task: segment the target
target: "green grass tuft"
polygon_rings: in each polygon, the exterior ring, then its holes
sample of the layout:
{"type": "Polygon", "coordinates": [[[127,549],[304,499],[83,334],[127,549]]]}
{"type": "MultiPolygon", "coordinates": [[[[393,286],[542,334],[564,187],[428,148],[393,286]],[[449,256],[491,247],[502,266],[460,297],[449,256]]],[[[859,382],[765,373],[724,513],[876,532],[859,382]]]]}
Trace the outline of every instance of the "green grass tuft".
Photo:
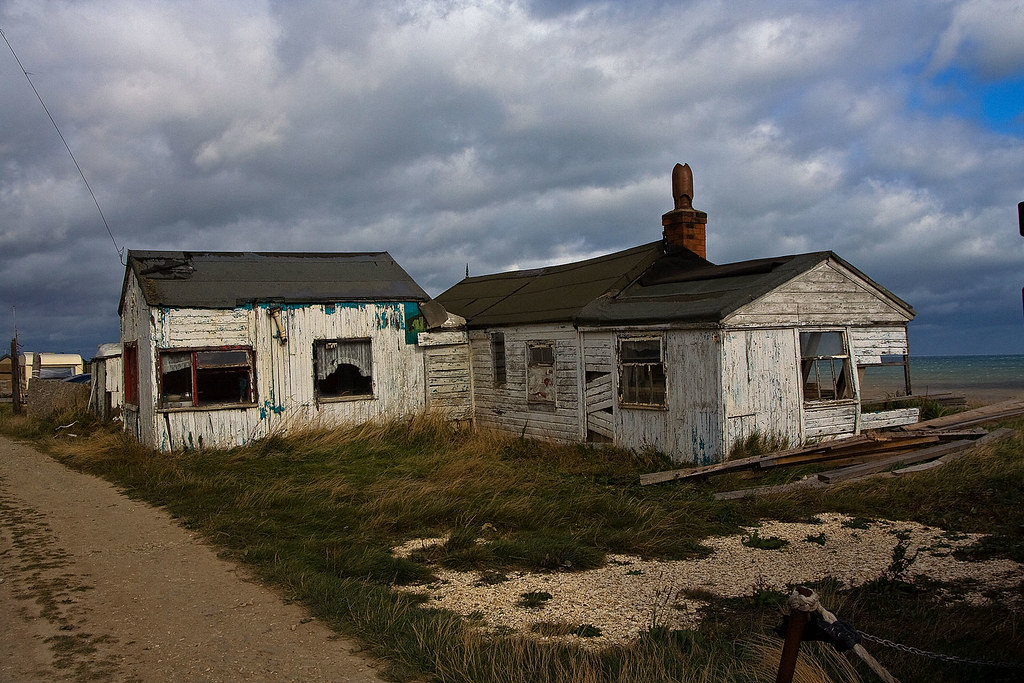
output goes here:
{"type": "MultiPolygon", "coordinates": [[[[1024,421],[1013,422],[1017,435],[934,470],[910,476],[730,501],[712,500],[728,479],[640,487],[639,474],[669,468],[662,454],[531,441],[493,432],[460,430],[432,418],[374,423],[348,429],[314,430],[268,438],[243,448],[155,454],[105,426],[87,424],[78,438],[54,437],[50,426],[15,417],[0,405],[0,432],[29,439],[71,466],[109,478],[134,497],[162,506],[234,559],[244,563],[334,628],[360,639],[389,665],[384,674],[393,680],[530,681],[757,681],[770,656],[756,634],[769,634],[785,595],[766,589],[746,598],[725,600],[691,589],[708,601],[700,628],[678,632],[656,627],[629,645],[581,648],[571,643],[573,635],[592,639],[602,623],[546,626],[570,638],[544,641],[487,628],[392,586],[432,582],[440,566],[476,571],[482,584],[500,580],[515,571],[575,572],[602,565],[609,552],[672,560],[702,556],[706,537],[734,533],[768,519],[803,522],[822,512],[841,512],[869,523],[877,515],[947,528],[953,533],[988,533],[992,537],[958,553],[966,558],[1021,558],[1024,517],[1024,421]],[[404,559],[390,549],[412,538],[447,538],[404,559]]],[[[1004,660],[1024,651],[1020,612],[1001,602],[983,608],[943,604],[935,595],[965,588],[907,583],[912,555],[894,555],[890,575],[852,591],[824,581],[817,588],[824,604],[863,630],[926,649],[975,658],[1004,660]]],[[[988,680],[986,673],[873,652],[895,675],[906,680],[988,680]]],[[[823,672],[817,680],[847,680],[824,651],[809,647],[810,661],[823,672]]]]}

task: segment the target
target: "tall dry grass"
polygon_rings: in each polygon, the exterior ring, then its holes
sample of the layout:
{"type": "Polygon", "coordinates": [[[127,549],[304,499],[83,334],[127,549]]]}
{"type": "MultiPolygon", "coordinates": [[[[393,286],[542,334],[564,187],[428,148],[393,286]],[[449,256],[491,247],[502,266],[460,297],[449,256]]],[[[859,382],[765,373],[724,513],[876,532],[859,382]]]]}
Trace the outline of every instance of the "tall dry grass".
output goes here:
{"type": "MultiPolygon", "coordinates": [[[[1016,438],[918,477],[834,487],[830,490],[739,501],[716,502],[710,496],[721,482],[639,487],[638,474],[668,466],[658,454],[537,442],[498,432],[460,430],[430,416],[334,429],[294,429],[242,448],[164,453],[148,452],[116,430],[97,427],[75,439],[52,436],[52,428],[15,420],[0,411],[0,430],[25,432],[70,465],[111,478],[131,495],[165,506],[170,512],[340,630],[357,636],[389,663],[394,680],[487,681],[760,681],[778,664],[774,648],[752,636],[768,632],[777,621],[776,604],[759,596],[712,603],[699,629],[669,633],[656,628],[631,644],[600,650],[515,636],[488,636],[454,613],[421,605],[417,597],[391,590],[393,584],[429,580],[434,565],[392,555],[391,546],[420,536],[449,536],[451,541],[423,560],[473,568],[552,570],[570,559],[575,569],[600,563],[606,552],[625,552],[668,559],[701,553],[701,540],[762,518],[802,519],[824,510],[918,520],[966,531],[993,530],[1005,544],[985,551],[1010,558],[1020,551],[1021,499],[1024,494],[1024,423],[1018,423],[1016,438]]],[[[884,582],[859,589],[826,593],[829,607],[885,633],[892,621],[901,622],[918,647],[948,648],[942,629],[949,624],[969,636],[966,645],[995,658],[1002,640],[1020,646],[1019,615],[992,607],[981,619],[972,612],[934,604],[927,589],[917,593],[884,582]]],[[[856,681],[839,661],[814,646],[808,648],[807,680],[856,681]]],[[[928,669],[930,680],[985,680],[939,669],[928,669]]],[[[914,663],[896,663],[914,673],[914,663]]]]}

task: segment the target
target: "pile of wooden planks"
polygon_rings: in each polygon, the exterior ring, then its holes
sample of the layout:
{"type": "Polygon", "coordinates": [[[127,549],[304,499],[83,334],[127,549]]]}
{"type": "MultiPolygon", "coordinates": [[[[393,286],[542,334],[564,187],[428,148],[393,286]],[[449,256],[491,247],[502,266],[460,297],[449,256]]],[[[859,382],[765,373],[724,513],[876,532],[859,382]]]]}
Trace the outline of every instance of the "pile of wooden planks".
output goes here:
{"type": "Polygon", "coordinates": [[[984,423],[1024,416],[1024,399],[1014,399],[978,408],[956,413],[926,421],[904,426],[900,429],[904,431],[925,431],[939,429],[960,429],[984,423]]]}
{"type": "Polygon", "coordinates": [[[783,491],[801,487],[823,486],[842,481],[850,481],[883,473],[894,476],[933,468],[960,457],[971,449],[1010,435],[1013,430],[1001,429],[990,433],[975,426],[980,424],[1024,415],[1024,400],[1014,400],[903,427],[898,431],[875,432],[838,440],[700,467],[645,474],[640,477],[641,485],[692,479],[745,470],[760,471],[778,467],[813,464],[823,464],[831,469],[786,485],[718,493],[715,498],[723,499],[783,491]]]}

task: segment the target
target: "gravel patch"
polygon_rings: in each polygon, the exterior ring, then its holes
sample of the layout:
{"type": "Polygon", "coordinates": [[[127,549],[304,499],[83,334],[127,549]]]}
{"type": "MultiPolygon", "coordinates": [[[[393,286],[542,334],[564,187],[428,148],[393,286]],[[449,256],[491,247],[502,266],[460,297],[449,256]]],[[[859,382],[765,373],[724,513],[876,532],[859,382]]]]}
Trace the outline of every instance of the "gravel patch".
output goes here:
{"type": "MultiPolygon", "coordinates": [[[[816,516],[820,523],[785,523],[770,520],[741,534],[707,539],[704,544],[713,552],[703,559],[679,561],[646,560],[630,555],[609,555],[604,566],[590,571],[541,573],[507,572],[508,580],[493,585],[481,582],[479,572],[436,571],[437,580],[431,584],[398,589],[427,595],[425,606],[441,607],[480,621],[488,631],[529,633],[534,624],[549,622],[574,626],[594,625],[602,635],[579,639],[598,645],[626,642],[655,625],[676,629],[696,627],[703,596],[736,597],[753,595],[759,591],[787,591],[790,586],[832,577],[847,587],[863,584],[893,570],[894,550],[901,541],[906,547],[905,557],[911,559],[902,576],[908,581],[920,576],[943,582],[971,582],[978,590],[961,598],[980,604],[987,600],[980,591],[1011,590],[1024,581],[1024,565],[1008,560],[966,562],[955,559],[950,553],[979,541],[981,534],[953,534],[912,522],[870,520],[867,524],[839,514],[827,513],[816,516]],[[749,546],[751,538],[788,540],[782,548],[769,550],[749,546]],[[551,594],[537,606],[517,606],[527,592],[551,594]]],[[[407,556],[417,549],[446,541],[442,538],[416,539],[394,549],[397,555],[407,556]]]]}

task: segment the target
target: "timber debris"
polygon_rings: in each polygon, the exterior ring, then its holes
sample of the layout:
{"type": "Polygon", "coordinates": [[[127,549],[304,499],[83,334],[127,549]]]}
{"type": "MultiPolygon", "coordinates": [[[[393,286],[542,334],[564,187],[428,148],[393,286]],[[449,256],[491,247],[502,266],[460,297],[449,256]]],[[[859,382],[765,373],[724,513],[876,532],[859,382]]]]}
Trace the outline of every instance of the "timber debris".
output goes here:
{"type": "Polygon", "coordinates": [[[775,468],[815,464],[825,465],[830,469],[791,483],[717,493],[715,499],[728,499],[826,486],[841,481],[853,481],[871,476],[898,476],[937,467],[961,457],[973,449],[1009,436],[1014,432],[1008,428],[989,432],[978,425],[1024,415],[1024,400],[1016,399],[905,426],[895,431],[871,432],[852,437],[704,466],[645,474],[640,477],[641,485],[693,479],[741,471],[763,471],[775,468]]]}

